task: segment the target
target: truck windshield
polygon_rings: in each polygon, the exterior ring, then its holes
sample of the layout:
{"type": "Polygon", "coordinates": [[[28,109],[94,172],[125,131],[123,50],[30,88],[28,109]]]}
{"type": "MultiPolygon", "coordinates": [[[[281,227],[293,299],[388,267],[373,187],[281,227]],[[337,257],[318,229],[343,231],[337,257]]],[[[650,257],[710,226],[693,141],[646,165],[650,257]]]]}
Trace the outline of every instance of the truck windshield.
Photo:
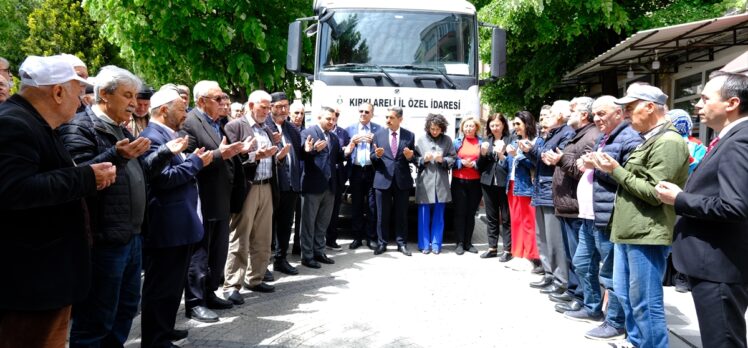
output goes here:
{"type": "Polygon", "coordinates": [[[322,25],[320,40],[319,65],[323,71],[356,71],[369,72],[383,69],[400,71],[408,73],[421,74],[425,71],[437,69],[443,73],[451,75],[475,75],[475,26],[474,17],[469,15],[420,12],[402,12],[363,10],[336,10],[335,14],[322,25]]]}

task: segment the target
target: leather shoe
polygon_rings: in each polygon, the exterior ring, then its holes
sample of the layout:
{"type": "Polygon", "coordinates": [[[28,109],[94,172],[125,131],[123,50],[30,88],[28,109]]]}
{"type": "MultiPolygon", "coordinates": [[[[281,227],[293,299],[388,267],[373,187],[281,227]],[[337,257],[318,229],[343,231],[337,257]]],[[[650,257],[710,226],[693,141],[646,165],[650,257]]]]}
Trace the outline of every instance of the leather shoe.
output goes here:
{"type": "Polygon", "coordinates": [[[455,249],[455,253],[458,255],[463,255],[465,251],[462,244],[460,243],[459,245],[458,243],[455,249]]]}
{"type": "Polygon", "coordinates": [[[372,240],[367,242],[367,245],[370,250],[375,250],[379,247],[380,243],[379,245],[378,241],[372,240]]]}
{"type": "Polygon", "coordinates": [[[566,290],[565,288],[554,283],[544,288],[540,289],[540,293],[547,294],[553,294],[551,293],[561,294],[565,292],[566,290]]]}
{"type": "Polygon", "coordinates": [[[291,266],[285,258],[280,258],[275,261],[273,266],[274,270],[283,273],[287,275],[297,275],[298,271],[295,267],[291,266]]]}
{"type": "Polygon", "coordinates": [[[362,246],[363,244],[361,240],[356,239],[349,245],[349,249],[354,250],[362,246]]]}
{"type": "Polygon", "coordinates": [[[232,290],[228,296],[227,295],[227,300],[234,304],[235,305],[240,305],[245,303],[244,299],[243,298],[238,290],[232,290]]]}
{"type": "Polygon", "coordinates": [[[252,291],[254,292],[271,293],[275,291],[275,287],[267,284],[263,282],[262,282],[258,284],[258,285],[246,287],[247,289],[252,291]]]}
{"type": "Polygon", "coordinates": [[[564,302],[568,302],[574,299],[575,298],[568,293],[569,292],[565,292],[561,294],[552,293],[549,295],[549,299],[554,302],[562,303],[564,302]]]}
{"type": "Polygon", "coordinates": [[[211,310],[205,307],[201,306],[196,306],[185,312],[186,317],[197,321],[209,323],[214,322],[218,322],[219,318],[217,314],[211,310]]]}
{"type": "Polygon", "coordinates": [[[490,249],[480,255],[480,258],[493,258],[498,256],[498,254],[497,250],[492,250],[490,249]]]}
{"type": "Polygon", "coordinates": [[[379,255],[385,252],[386,250],[386,245],[384,244],[379,244],[374,252],[374,255],[379,255]]]}
{"type": "Polygon", "coordinates": [[[472,253],[478,254],[478,250],[475,246],[471,245],[470,245],[465,247],[465,251],[472,253]]]}
{"type": "Polygon", "coordinates": [[[410,256],[412,255],[411,253],[408,249],[406,245],[401,245],[400,247],[399,245],[397,250],[406,256],[410,256]]]}
{"type": "Polygon", "coordinates": [[[564,313],[567,311],[577,311],[579,310],[583,307],[581,303],[577,301],[570,301],[572,302],[560,303],[556,304],[554,307],[555,310],[560,313],[564,313]]]}
{"type": "Polygon", "coordinates": [[[499,258],[499,262],[507,262],[513,259],[511,252],[504,252],[499,258]]]}
{"type": "Polygon", "coordinates": [[[275,279],[272,273],[269,269],[266,269],[266,271],[263,277],[263,282],[273,282],[275,279]]]}
{"type": "Polygon", "coordinates": [[[545,278],[541,278],[541,280],[534,282],[532,282],[528,285],[532,288],[541,289],[546,287],[552,284],[552,280],[553,279],[544,277],[545,278]]]}
{"type": "Polygon", "coordinates": [[[313,259],[308,259],[310,260],[305,259],[301,261],[301,264],[307,267],[317,269],[321,268],[321,266],[318,262],[313,259]]]}
{"type": "Polygon", "coordinates": [[[206,295],[205,301],[207,308],[214,309],[229,309],[233,307],[232,302],[218,297],[210,290],[206,295]]]}
{"type": "Polygon", "coordinates": [[[326,264],[334,264],[335,262],[334,260],[330,258],[323,254],[319,255],[316,255],[314,258],[315,261],[326,264]]]}
{"type": "Polygon", "coordinates": [[[170,341],[176,341],[181,340],[187,337],[188,335],[188,330],[183,330],[173,329],[172,331],[166,334],[166,338],[170,341]]]}

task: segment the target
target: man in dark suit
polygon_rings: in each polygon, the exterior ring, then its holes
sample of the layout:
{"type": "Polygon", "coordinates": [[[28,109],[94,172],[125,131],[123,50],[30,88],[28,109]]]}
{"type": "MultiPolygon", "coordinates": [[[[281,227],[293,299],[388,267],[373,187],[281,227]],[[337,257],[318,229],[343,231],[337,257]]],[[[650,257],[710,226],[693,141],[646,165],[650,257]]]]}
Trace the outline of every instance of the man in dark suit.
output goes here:
{"type": "Polygon", "coordinates": [[[184,156],[180,153],[188,144],[187,138],[180,138],[177,133],[180,129],[186,117],[186,105],[175,89],[164,89],[155,93],[150,99],[150,122],[140,135],[151,140],[150,149],[146,151],[146,155],[156,152],[158,156],[171,158],[169,163],[151,178],[149,189],[148,208],[148,228],[149,232],[144,241],[144,263],[145,277],[143,285],[142,310],[142,347],[161,347],[170,345],[169,341],[183,338],[187,335],[187,330],[174,330],[177,312],[183,291],[193,245],[201,240],[204,234],[199,209],[196,174],[212,161],[212,153],[197,148],[192,155],[184,156]]]}
{"type": "MultiPolygon", "coordinates": [[[[343,192],[345,188],[345,184],[348,178],[346,165],[342,162],[341,162],[336,165],[337,186],[334,196],[333,208],[331,218],[326,233],[326,248],[337,251],[342,250],[341,246],[337,244],[338,232],[338,227],[339,213],[343,192]]],[[[339,145],[342,149],[349,145],[350,141],[350,137],[347,131],[337,125],[337,120],[339,116],[339,110],[336,110],[335,125],[331,132],[337,136],[339,145]]]]}
{"type": "Polygon", "coordinates": [[[302,208],[301,247],[302,264],[311,268],[321,268],[319,263],[332,264],[335,262],[325,255],[325,238],[334,203],[334,195],[338,185],[336,165],[343,161],[345,154],[341,148],[337,137],[332,131],[336,121],[335,109],[323,107],[318,117],[318,125],[312,126],[301,132],[301,137],[304,142],[304,170],[302,178],[302,208]]]}
{"type": "Polygon", "coordinates": [[[387,239],[392,225],[390,218],[393,211],[395,216],[394,221],[394,227],[396,234],[397,250],[407,256],[412,256],[407,247],[407,208],[409,191],[413,184],[413,179],[410,172],[410,163],[416,163],[418,155],[414,151],[414,133],[400,127],[403,116],[403,110],[399,107],[392,107],[387,110],[386,121],[386,128],[381,130],[374,135],[370,158],[375,170],[373,186],[376,197],[378,246],[374,252],[375,256],[386,252],[387,239]]]}
{"type": "Polygon", "coordinates": [[[282,160],[277,162],[278,188],[278,194],[273,211],[274,270],[289,275],[298,275],[298,270],[287,262],[287,256],[295,209],[301,190],[301,164],[300,159],[302,152],[300,133],[291,123],[287,121],[289,104],[285,93],[281,92],[271,93],[272,100],[271,105],[271,114],[266,121],[266,125],[271,132],[278,135],[278,140],[273,142],[277,147],[282,148],[287,145],[291,146],[288,155],[282,160]]]}
{"type": "Polygon", "coordinates": [[[0,261],[4,265],[3,285],[0,289],[0,347],[65,347],[72,304],[85,298],[91,285],[90,228],[84,197],[107,187],[115,181],[116,169],[110,162],[76,166],[55,131],[61,124],[70,121],[80,103],[78,99],[80,89],[86,82],[75,74],[72,66],[62,58],[29,56],[20,67],[21,87],[19,92],[0,105],[0,231],[0,261]]]}
{"type": "Polygon", "coordinates": [[[209,322],[219,321],[217,314],[208,308],[223,309],[232,308],[232,303],[215,295],[222,278],[228,250],[230,202],[235,169],[232,158],[244,150],[245,144],[239,141],[228,144],[223,130],[219,123],[220,112],[223,93],[216,81],[199,81],[193,90],[196,107],[188,113],[180,135],[189,135],[189,144],[185,152],[192,152],[199,148],[203,148],[213,154],[212,163],[197,174],[204,233],[203,240],[193,249],[185,292],[185,315],[198,321],[209,322]]]}
{"type": "Polygon", "coordinates": [[[355,249],[363,245],[365,240],[370,249],[376,250],[378,243],[378,239],[376,231],[376,203],[373,190],[374,170],[370,157],[373,137],[382,127],[375,123],[371,122],[373,115],[373,106],[369,103],[362,103],[359,108],[359,122],[346,128],[355,146],[347,165],[349,177],[352,203],[352,228],[355,234],[354,239],[348,248],[355,249]]]}
{"type": "Polygon", "coordinates": [[[712,75],[701,94],[701,98],[695,107],[702,123],[713,129],[718,135],[711,143],[707,153],[690,177],[682,191],[675,185],[661,181],[657,186],[658,196],[663,203],[674,205],[676,214],[680,216],[675,226],[675,239],[672,246],[673,262],[676,269],[688,276],[699,323],[703,347],[746,347],[746,325],[744,316],[748,305],[748,225],[748,183],[744,176],[748,169],[748,105],[748,76],[719,72],[712,75]]]}

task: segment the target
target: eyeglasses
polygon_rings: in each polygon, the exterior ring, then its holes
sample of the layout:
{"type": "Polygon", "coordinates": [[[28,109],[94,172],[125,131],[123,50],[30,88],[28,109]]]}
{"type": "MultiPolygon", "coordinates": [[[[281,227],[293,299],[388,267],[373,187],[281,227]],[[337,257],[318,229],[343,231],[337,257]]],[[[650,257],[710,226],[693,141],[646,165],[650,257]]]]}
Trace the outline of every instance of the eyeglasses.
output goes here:
{"type": "Polygon", "coordinates": [[[279,109],[283,110],[284,109],[288,109],[289,107],[289,105],[274,104],[273,107],[279,109]]]}
{"type": "Polygon", "coordinates": [[[359,110],[359,113],[370,114],[370,111],[366,110],[359,110]]]}
{"type": "Polygon", "coordinates": [[[225,99],[223,96],[219,96],[213,97],[204,96],[204,98],[210,99],[215,101],[215,102],[219,103],[225,99]]]}

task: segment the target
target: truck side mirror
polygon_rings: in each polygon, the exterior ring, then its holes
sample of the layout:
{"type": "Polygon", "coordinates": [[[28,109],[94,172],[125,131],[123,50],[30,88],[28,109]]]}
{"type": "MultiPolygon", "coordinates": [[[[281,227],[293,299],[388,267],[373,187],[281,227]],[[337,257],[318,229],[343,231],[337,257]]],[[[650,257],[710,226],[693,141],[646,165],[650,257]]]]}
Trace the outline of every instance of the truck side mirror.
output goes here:
{"type": "MultiPolygon", "coordinates": [[[[493,80],[505,76],[506,72],[506,58],[507,54],[506,43],[506,31],[502,29],[494,27],[492,30],[491,63],[491,76],[493,80]]],[[[289,37],[289,48],[290,46],[290,35],[289,37]]]]}
{"type": "Polygon", "coordinates": [[[301,63],[302,41],[302,25],[301,21],[295,21],[289,24],[288,40],[287,45],[286,70],[296,73],[301,73],[301,63]]]}

